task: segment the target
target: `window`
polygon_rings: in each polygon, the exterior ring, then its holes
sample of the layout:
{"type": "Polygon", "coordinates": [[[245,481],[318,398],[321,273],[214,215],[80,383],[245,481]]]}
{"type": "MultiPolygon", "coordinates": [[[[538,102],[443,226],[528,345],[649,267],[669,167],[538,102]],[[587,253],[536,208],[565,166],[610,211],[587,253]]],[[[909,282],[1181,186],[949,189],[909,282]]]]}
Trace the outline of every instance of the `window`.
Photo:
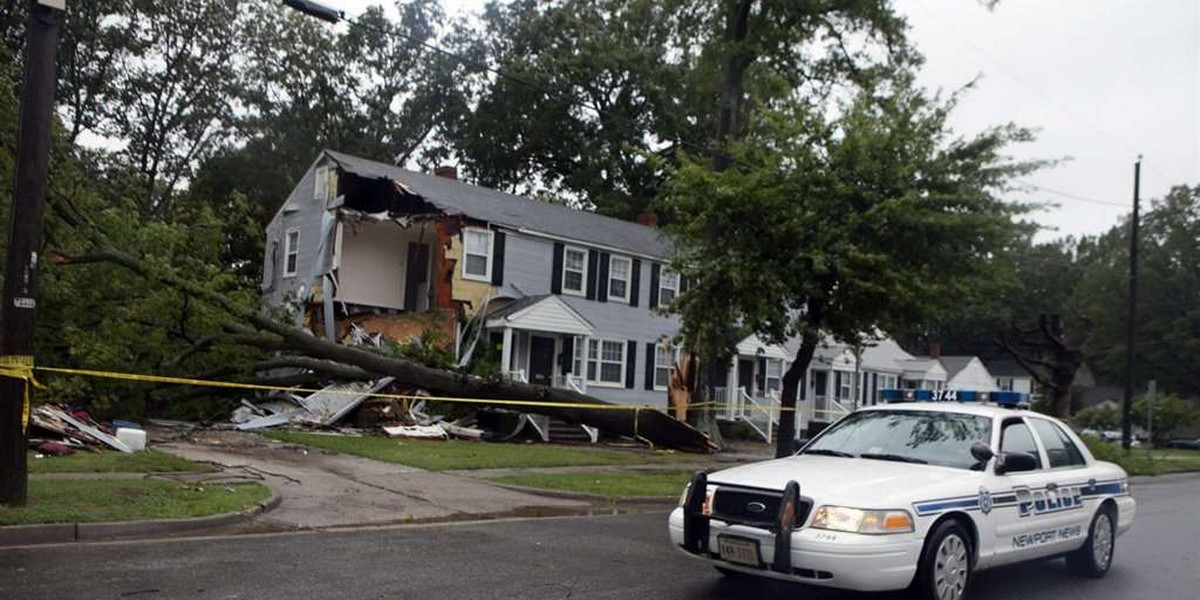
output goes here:
{"type": "Polygon", "coordinates": [[[579,377],[583,377],[584,345],[585,341],[583,337],[575,336],[573,345],[573,354],[572,373],[579,377]]]}
{"type": "Polygon", "coordinates": [[[587,381],[602,385],[624,385],[626,343],[622,341],[589,339],[588,345],[587,381]]]}
{"type": "Polygon", "coordinates": [[[657,390],[665,390],[669,388],[669,383],[671,375],[674,371],[678,360],[679,352],[678,347],[666,345],[656,345],[655,352],[654,388],[657,390]]]}
{"type": "Polygon", "coordinates": [[[1047,453],[1048,461],[1051,468],[1062,467],[1084,466],[1086,462],[1077,447],[1067,434],[1057,425],[1049,421],[1034,418],[1030,420],[1047,453]]]}
{"type": "Polygon", "coordinates": [[[1009,377],[1003,377],[999,378],[996,378],[996,384],[1000,391],[1004,391],[1009,392],[1013,391],[1014,383],[1013,378],[1009,377]]]}
{"type": "Polygon", "coordinates": [[[872,459],[894,455],[910,461],[970,470],[977,462],[969,450],[975,442],[989,442],[991,434],[991,418],[958,413],[906,410],[873,410],[855,412],[823,432],[804,449],[805,453],[823,450],[849,454],[853,457],[872,459]]]}
{"type": "Polygon", "coordinates": [[[467,279],[491,282],[491,258],[492,234],[490,230],[475,228],[468,228],[463,230],[464,255],[462,277],[467,279]]]}
{"type": "Polygon", "coordinates": [[[315,187],[314,194],[316,199],[326,203],[337,197],[337,172],[335,168],[330,166],[325,166],[317,169],[315,173],[315,187]]]}
{"type": "Polygon", "coordinates": [[[1034,457],[1039,469],[1042,467],[1037,447],[1029,428],[1023,422],[1017,421],[1005,423],[1002,430],[1000,447],[1002,452],[1025,452],[1034,457]]]}
{"type": "Polygon", "coordinates": [[[610,260],[609,270],[608,295],[608,300],[619,300],[627,302],[630,300],[630,282],[632,266],[632,260],[626,257],[614,256],[610,260]]]}
{"type": "Polygon", "coordinates": [[[588,257],[586,249],[571,247],[565,247],[564,252],[562,286],[563,292],[579,295],[584,295],[585,277],[588,257]]]}
{"type": "Polygon", "coordinates": [[[298,271],[298,264],[299,242],[300,231],[298,228],[288,229],[285,235],[285,259],[284,277],[290,277],[295,276],[298,271]]]}
{"type": "Polygon", "coordinates": [[[783,361],[779,359],[766,359],[765,364],[764,390],[767,394],[778,393],[781,391],[781,382],[783,366],[783,361]]]}
{"type": "Polygon", "coordinates": [[[837,396],[839,400],[847,400],[851,398],[852,390],[852,384],[853,376],[849,373],[836,372],[836,376],[838,383],[838,387],[837,396]]]}
{"type": "Polygon", "coordinates": [[[668,304],[674,300],[678,295],[680,282],[678,274],[664,269],[660,274],[659,281],[659,304],[664,305],[668,304]]]}

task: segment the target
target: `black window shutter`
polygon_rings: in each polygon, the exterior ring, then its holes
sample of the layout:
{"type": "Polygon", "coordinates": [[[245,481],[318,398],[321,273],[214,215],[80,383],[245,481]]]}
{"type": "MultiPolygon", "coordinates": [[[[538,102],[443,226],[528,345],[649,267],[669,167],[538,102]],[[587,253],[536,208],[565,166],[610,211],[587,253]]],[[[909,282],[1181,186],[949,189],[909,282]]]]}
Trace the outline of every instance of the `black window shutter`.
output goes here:
{"type": "Polygon", "coordinates": [[[625,378],[626,376],[625,387],[632,390],[635,386],[636,363],[637,353],[637,344],[634,340],[627,341],[626,371],[625,378]]]}
{"type": "Polygon", "coordinates": [[[646,351],[645,376],[644,388],[647,390],[653,390],[655,386],[655,376],[656,366],[655,362],[656,358],[655,348],[655,344],[646,342],[645,347],[646,351]]]}
{"type": "Polygon", "coordinates": [[[630,306],[637,307],[639,302],[640,286],[640,274],[641,262],[637,259],[633,259],[631,269],[631,278],[629,290],[630,306]]]}
{"type": "Polygon", "coordinates": [[[563,373],[568,374],[572,373],[574,358],[574,346],[575,340],[574,336],[564,336],[562,339],[562,352],[560,356],[560,366],[563,373]]]}
{"type": "Polygon", "coordinates": [[[679,295],[687,292],[690,287],[691,283],[690,278],[682,276],[679,279],[679,295]]]}
{"type": "Polygon", "coordinates": [[[554,294],[562,294],[562,282],[564,251],[564,244],[555,242],[554,244],[552,266],[551,291],[554,294]]]}
{"type": "Polygon", "coordinates": [[[492,263],[492,276],[491,283],[498,286],[503,284],[503,278],[505,258],[506,234],[502,231],[494,231],[493,236],[492,263]]]}
{"type": "Polygon", "coordinates": [[[594,250],[589,250],[588,255],[586,272],[586,298],[590,300],[596,299],[597,277],[597,265],[599,262],[599,252],[594,250]]]}
{"type": "Polygon", "coordinates": [[[410,311],[415,311],[417,308],[417,295],[418,287],[421,282],[418,277],[419,269],[425,265],[420,263],[420,249],[422,245],[416,242],[408,242],[407,246],[405,287],[404,302],[404,309],[410,311]]]}
{"type": "Polygon", "coordinates": [[[610,253],[600,253],[598,263],[598,278],[596,298],[598,301],[607,302],[609,287],[609,277],[610,253]]]}
{"type": "Polygon", "coordinates": [[[661,265],[658,263],[652,263],[651,268],[649,307],[652,308],[656,308],[659,303],[659,286],[661,265]]]}

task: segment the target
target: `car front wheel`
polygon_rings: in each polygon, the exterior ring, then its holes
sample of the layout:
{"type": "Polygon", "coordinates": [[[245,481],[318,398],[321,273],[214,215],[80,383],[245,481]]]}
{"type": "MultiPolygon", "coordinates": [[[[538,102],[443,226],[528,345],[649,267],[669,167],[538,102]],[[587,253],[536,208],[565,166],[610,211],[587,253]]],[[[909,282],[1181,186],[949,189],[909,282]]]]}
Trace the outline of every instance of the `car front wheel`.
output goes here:
{"type": "Polygon", "coordinates": [[[963,527],[956,521],[949,520],[941,523],[932,531],[923,550],[917,578],[914,582],[914,590],[919,597],[931,600],[962,600],[965,596],[972,576],[973,558],[969,536],[963,527]]]}
{"type": "Polygon", "coordinates": [[[1114,516],[1111,510],[1104,508],[1095,515],[1090,526],[1087,540],[1081,548],[1067,555],[1067,564],[1070,571],[1077,575],[1090,578],[1100,578],[1106,575],[1111,565],[1115,543],[1115,529],[1114,516]]]}

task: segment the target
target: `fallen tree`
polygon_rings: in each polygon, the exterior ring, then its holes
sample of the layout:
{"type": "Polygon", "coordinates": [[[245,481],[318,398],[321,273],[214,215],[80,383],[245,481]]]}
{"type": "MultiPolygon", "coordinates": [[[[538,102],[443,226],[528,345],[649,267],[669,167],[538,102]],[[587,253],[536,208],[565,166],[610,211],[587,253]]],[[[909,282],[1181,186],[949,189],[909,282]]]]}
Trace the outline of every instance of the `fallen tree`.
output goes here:
{"type": "Polygon", "coordinates": [[[524,402],[517,410],[544,415],[590,426],[612,434],[631,437],[653,445],[693,452],[710,452],[717,449],[711,439],[695,429],[657,410],[634,410],[573,391],[517,382],[501,377],[484,377],[429,367],[404,358],[386,355],[366,348],[343,345],[319,338],[309,332],[280,322],[271,316],[240,304],[184,277],[170,267],[156,265],[117,247],[99,230],[60,198],[50,203],[55,213],[88,241],[89,249],[86,253],[71,255],[60,250],[56,252],[58,264],[110,263],[124,268],[149,281],[168,286],[219,309],[230,318],[224,329],[232,333],[225,339],[205,341],[210,344],[235,343],[283,351],[289,354],[266,361],[270,365],[296,367],[338,378],[358,379],[369,374],[394,377],[398,382],[426,390],[433,396],[524,402]],[[566,405],[598,405],[593,408],[566,405]]]}

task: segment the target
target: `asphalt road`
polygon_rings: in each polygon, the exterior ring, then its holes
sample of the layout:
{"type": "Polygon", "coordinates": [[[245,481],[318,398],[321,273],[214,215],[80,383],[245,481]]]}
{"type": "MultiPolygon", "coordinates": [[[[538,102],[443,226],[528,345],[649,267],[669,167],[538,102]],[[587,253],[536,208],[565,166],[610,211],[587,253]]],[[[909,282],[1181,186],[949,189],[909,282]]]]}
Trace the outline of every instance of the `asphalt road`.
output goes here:
{"type": "MultiPolygon", "coordinates": [[[[605,598],[669,600],[811,598],[894,598],[898,595],[856,595],[780,583],[724,580],[705,564],[677,553],[666,541],[663,513],[358,530],[24,548],[0,550],[0,600],[163,598],[231,599],[510,598],[548,599],[605,598]]],[[[1106,580],[1081,580],[1068,575],[1062,560],[1007,567],[979,574],[972,597],[976,600],[1109,599],[1197,600],[1200,588],[1200,476],[1191,475],[1135,485],[1140,517],[1131,532],[1118,540],[1114,566],[1106,580]]]]}

